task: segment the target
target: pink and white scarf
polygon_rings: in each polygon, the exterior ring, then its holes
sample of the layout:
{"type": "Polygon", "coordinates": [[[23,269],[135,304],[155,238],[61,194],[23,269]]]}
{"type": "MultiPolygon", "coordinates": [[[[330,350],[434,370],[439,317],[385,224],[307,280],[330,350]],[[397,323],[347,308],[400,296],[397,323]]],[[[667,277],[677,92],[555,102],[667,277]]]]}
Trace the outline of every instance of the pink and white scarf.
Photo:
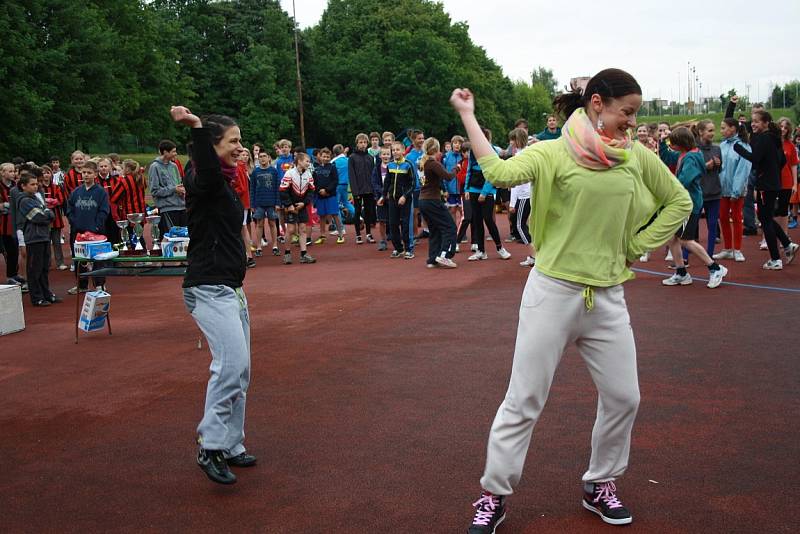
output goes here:
{"type": "Polygon", "coordinates": [[[569,152],[580,166],[595,170],[605,170],[625,162],[630,158],[632,142],[629,134],[624,140],[612,139],[595,129],[584,109],[582,107],[573,112],[562,128],[562,134],[569,152]]]}

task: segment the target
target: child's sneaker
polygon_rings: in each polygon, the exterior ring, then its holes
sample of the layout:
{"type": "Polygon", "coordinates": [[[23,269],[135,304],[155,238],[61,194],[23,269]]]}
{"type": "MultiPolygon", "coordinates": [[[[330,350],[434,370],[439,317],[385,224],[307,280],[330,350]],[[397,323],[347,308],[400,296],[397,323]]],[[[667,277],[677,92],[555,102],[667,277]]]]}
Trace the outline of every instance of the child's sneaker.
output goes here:
{"type": "Polygon", "coordinates": [[[494,534],[498,525],[505,519],[505,497],[494,495],[486,491],[482,491],[479,500],[472,504],[476,509],[471,525],[468,530],[468,534],[494,534]]]}
{"type": "Polygon", "coordinates": [[[357,235],[355,241],[356,244],[359,245],[364,243],[363,238],[359,235],[357,235]]]}
{"type": "Polygon", "coordinates": [[[733,257],[734,261],[737,262],[743,262],[745,261],[745,257],[741,251],[739,250],[734,250],[733,257]]]}
{"type": "Polygon", "coordinates": [[[319,236],[314,242],[315,245],[320,245],[325,243],[326,241],[326,236],[324,235],[319,236]]]}
{"type": "Polygon", "coordinates": [[[403,253],[397,250],[393,250],[390,256],[390,258],[399,258],[403,256],[403,253]]]}
{"type": "Polygon", "coordinates": [[[415,254],[411,251],[406,251],[403,257],[408,260],[413,259],[415,256],[415,254]]]}
{"type": "Polygon", "coordinates": [[[649,252],[646,252],[640,256],[639,261],[645,263],[645,262],[649,262],[649,258],[650,254],[649,252]]]}
{"type": "Polygon", "coordinates": [[[381,240],[377,248],[378,251],[386,251],[388,247],[387,243],[385,240],[381,240]]]}
{"type": "Polygon", "coordinates": [[[468,261],[488,260],[488,255],[484,252],[477,251],[475,253],[468,257],[468,261]]]}
{"type": "Polygon", "coordinates": [[[778,259],[779,260],[769,260],[764,264],[762,266],[763,269],[768,270],[783,270],[783,265],[782,260],[778,259]]]}
{"type": "Polygon", "coordinates": [[[341,244],[345,243],[345,240],[343,236],[339,236],[336,241],[337,244],[341,244]]]}
{"type": "Polygon", "coordinates": [[[262,249],[259,248],[255,250],[255,257],[261,257],[263,256],[263,252],[262,249]]]}
{"type": "Polygon", "coordinates": [[[713,255],[712,258],[716,260],[727,259],[734,259],[734,251],[729,249],[724,249],[719,252],[713,255]]]}
{"type": "Polygon", "coordinates": [[[454,262],[449,258],[441,256],[437,256],[435,259],[436,263],[446,268],[457,268],[457,264],[454,262]]]}
{"type": "Polygon", "coordinates": [[[366,237],[367,244],[368,243],[372,244],[376,243],[376,241],[371,234],[367,234],[366,237]]]}
{"type": "Polygon", "coordinates": [[[768,250],[768,246],[765,240],[763,238],[759,244],[759,249],[762,250],[768,250]]]}
{"type": "Polygon", "coordinates": [[[279,244],[280,243],[285,243],[285,236],[282,235],[278,237],[279,244]]]}
{"type": "Polygon", "coordinates": [[[256,263],[255,259],[251,258],[250,257],[247,261],[247,266],[248,268],[252,268],[256,267],[256,263]]]}
{"type": "Polygon", "coordinates": [[[682,276],[675,272],[671,277],[662,280],[662,284],[666,286],[687,285],[692,285],[692,280],[691,275],[687,273],[687,274],[682,276]]]}
{"type": "Polygon", "coordinates": [[[60,271],[63,271],[69,269],[69,267],[68,266],[64,264],[60,264],[58,267],[59,272],[60,271]]]}
{"type": "Polygon", "coordinates": [[[456,244],[455,247],[455,253],[460,253],[460,248],[459,244],[456,244]]]}
{"type": "Polygon", "coordinates": [[[527,256],[527,258],[521,262],[520,261],[520,266],[527,267],[533,267],[535,264],[535,258],[531,257],[532,256],[527,256]]]}
{"type": "Polygon", "coordinates": [[[471,251],[473,252],[477,252],[478,250],[478,245],[476,244],[472,244],[471,247],[471,251]]]}
{"type": "Polygon", "coordinates": [[[630,513],[623,505],[616,494],[616,487],[614,483],[610,481],[601,483],[589,483],[584,486],[584,496],[582,502],[584,508],[599,515],[604,522],[614,525],[620,525],[629,524],[633,521],[630,513]]]}
{"type": "Polygon", "coordinates": [[[497,252],[501,259],[506,260],[510,259],[511,257],[511,253],[507,251],[504,247],[501,247],[497,252]]]}
{"type": "Polygon", "coordinates": [[[278,248],[277,247],[273,247],[272,252],[273,255],[276,256],[280,256],[280,252],[278,248]]]}
{"type": "Polygon", "coordinates": [[[283,260],[283,264],[286,265],[292,264],[292,256],[289,254],[284,254],[283,260]]]}
{"type": "Polygon", "coordinates": [[[797,253],[800,246],[796,243],[790,243],[789,246],[784,249],[784,251],[786,258],[786,265],[791,264],[795,258],[797,253]]]}
{"type": "Polygon", "coordinates": [[[305,255],[300,257],[300,263],[309,264],[311,264],[316,263],[316,259],[311,256],[307,254],[305,255]]]}
{"type": "Polygon", "coordinates": [[[728,273],[728,269],[720,264],[719,269],[709,272],[709,280],[707,286],[709,288],[714,288],[718,287],[721,283],[723,279],[728,273]]]}

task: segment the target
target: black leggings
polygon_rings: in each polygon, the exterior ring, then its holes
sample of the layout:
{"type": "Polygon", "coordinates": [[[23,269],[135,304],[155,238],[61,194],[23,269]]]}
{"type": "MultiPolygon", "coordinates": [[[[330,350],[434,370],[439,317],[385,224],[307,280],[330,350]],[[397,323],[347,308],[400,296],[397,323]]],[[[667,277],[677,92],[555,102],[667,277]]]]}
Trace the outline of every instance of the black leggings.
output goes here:
{"type": "Polygon", "coordinates": [[[19,248],[16,235],[2,235],[0,239],[2,239],[2,250],[5,256],[6,266],[6,275],[9,279],[18,275],[19,248]]]}
{"type": "Polygon", "coordinates": [[[485,252],[485,248],[484,244],[485,240],[484,223],[498,250],[502,247],[498,229],[493,217],[494,205],[494,196],[490,195],[486,196],[484,202],[479,202],[479,194],[475,193],[470,193],[470,201],[472,213],[472,244],[477,244],[479,252],[485,252]]]}
{"type": "Polygon", "coordinates": [[[472,216],[471,204],[469,200],[464,200],[462,204],[463,204],[463,215],[462,220],[459,226],[457,234],[456,243],[459,243],[465,238],[467,229],[469,228],[472,216]]]}
{"type": "Polygon", "coordinates": [[[428,264],[433,264],[437,256],[443,255],[448,258],[452,258],[455,253],[455,243],[456,231],[455,224],[447,208],[441,200],[420,199],[420,210],[430,232],[429,241],[428,264]]]}
{"type": "Polygon", "coordinates": [[[360,236],[361,232],[361,219],[363,214],[363,216],[366,232],[369,235],[376,222],[376,207],[374,195],[370,194],[363,195],[354,195],[353,198],[355,210],[354,218],[356,236],[360,236]]]}
{"type": "Polygon", "coordinates": [[[513,220],[515,236],[526,245],[530,244],[531,240],[528,223],[530,214],[530,199],[526,198],[521,198],[516,200],[514,217],[513,220]]]}
{"type": "Polygon", "coordinates": [[[785,249],[791,242],[781,226],[775,223],[774,218],[774,213],[779,192],[777,191],[757,191],[756,199],[756,203],[758,210],[758,217],[762,225],[763,235],[769,250],[771,259],[776,260],[780,259],[780,255],[777,243],[779,240],[785,249]]]}

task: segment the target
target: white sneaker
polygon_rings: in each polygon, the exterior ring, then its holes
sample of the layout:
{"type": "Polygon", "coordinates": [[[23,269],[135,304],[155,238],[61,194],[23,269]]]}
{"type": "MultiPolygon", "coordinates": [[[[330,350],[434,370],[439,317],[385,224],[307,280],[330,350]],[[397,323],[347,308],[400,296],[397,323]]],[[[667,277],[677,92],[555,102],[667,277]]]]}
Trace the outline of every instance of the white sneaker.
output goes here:
{"type": "Polygon", "coordinates": [[[504,248],[500,248],[497,252],[501,259],[506,260],[507,260],[511,258],[511,253],[509,252],[504,248]]]}
{"type": "Polygon", "coordinates": [[[734,252],[730,249],[724,249],[719,252],[713,255],[712,258],[716,260],[727,259],[734,259],[734,252]]]}
{"type": "Polygon", "coordinates": [[[648,262],[649,260],[649,252],[647,252],[640,256],[639,261],[642,262],[648,262]]]}
{"type": "Polygon", "coordinates": [[[759,249],[762,250],[768,250],[768,247],[765,240],[763,238],[759,244],[759,249]]]}
{"type": "Polygon", "coordinates": [[[75,264],[71,262],[69,268],[70,272],[74,272],[75,270],[75,264]]]}
{"type": "Polygon", "coordinates": [[[662,284],[666,286],[687,285],[691,285],[693,282],[690,274],[688,273],[682,276],[676,273],[669,278],[662,280],[662,284]]]}
{"type": "Polygon", "coordinates": [[[709,272],[709,280],[707,284],[707,288],[714,288],[718,287],[721,283],[724,277],[727,275],[728,271],[726,267],[720,265],[720,267],[718,270],[709,272]]]}
{"type": "Polygon", "coordinates": [[[484,252],[477,251],[468,258],[468,261],[486,260],[488,259],[488,255],[484,252]]]}
{"type": "Polygon", "coordinates": [[[532,256],[527,256],[527,258],[518,264],[521,266],[526,267],[533,267],[535,264],[535,258],[531,257],[532,256]]]}
{"type": "Polygon", "coordinates": [[[786,265],[791,264],[795,258],[800,247],[797,243],[790,243],[789,246],[784,249],[784,251],[786,258],[786,265]]]}
{"type": "Polygon", "coordinates": [[[443,267],[448,268],[457,268],[457,264],[450,259],[442,256],[439,256],[435,258],[436,263],[443,267]]]}
{"type": "Polygon", "coordinates": [[[665,256],[665,261],[673,261],[673,257],[671,251],[668,251],[666,257],[665,256]]]}
{"type": "Polygon", "coordinates": [[[460,248],[458,244],[456,244],[455,247],[455,253],[459,253],[460,252],[460,248]]]}
{"type": "Polygon", "coordinates": [[[472,244],[471,247],[471,251],[474,252],[478,252],[478,245],[476,244],[472,244]]]}
{"type": "Polygon", "coordinates": [[[778,259],[779,260],[770,260],[763,264],[762,268],[766,270],[782,270],[783,268],[783,264],[782,260],[778,259]]]}
{"type": "Polygon", "coordinates": [[[743,262],[745,261],[745,257],[741,251],[739,250],[734,250],[733,257],[734,255],[734,260],[737,262],[743,262]]]}

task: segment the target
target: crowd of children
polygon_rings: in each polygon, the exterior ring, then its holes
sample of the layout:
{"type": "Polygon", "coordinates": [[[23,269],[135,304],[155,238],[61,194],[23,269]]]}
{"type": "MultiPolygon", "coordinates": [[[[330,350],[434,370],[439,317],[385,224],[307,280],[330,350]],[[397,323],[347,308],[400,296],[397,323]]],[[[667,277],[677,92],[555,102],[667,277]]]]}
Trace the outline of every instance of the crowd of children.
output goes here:
{"type": "MultiPolygon", "coordinates": [[[[457,134],[444,142],[411,128],[399,139],[390,131],[356,134],[352,152],[342,144],[307,151],[282,138],[272,146],[276,159],[260,142],[241,152],[234,184],[244,207],[242,234],[251,268],[267,246],[288,265],[292,263],[292,246],[300,247],[299,263],[316,263],[307,247],[346,242],[346,225],[352,225],[355,245],[373,244],[390,258],[414,259],[418,240],[429,237],[427,267],[456,268],[456,257],[470,230],[470,262],[489,259],[485,246],[487,230],[500,260],[512,257],[503,242],[524,245],[522,267],[536,265],[528,221],[533,217],[530,183],[499,190],[487,181],[465,138],[457,134]],[[507,212],[509,235],[502,241],[496,219],[501,212],[507,212]]],[[[774,121],[763,107],[753,106],[751,120],[733,118],[735,96],[720,126],[721,144],[713,144],[716,125],[709,120],[673,125],[667,123],[638,125],[633,139],[659,155],[692,197],[693,213],[667,247],[666,258],[676,273],[662,282],[667,285],[690,285],[689,253],[709,268],[709,287],[718,287],[729,270],[716,260],[746,261],[741,246],[743,235],[754,235],[760,225],[764,237],[759,248],[770,251],[763,269],[780,270],[793,261],[799,247],[789,239],[788,230],[796,228],[800,197],[797,174],[800,133],[787,117],[774,121]],[[700,219],[706,218],[705,248],[700,242],[700,219]]],[[[20,160],[0,165],[0,249],[5,257],[6,280],[30,292],[33,303],[42,307],[61,300],[50,292],[41,265],[70,270],[62,248],[66,236],[71,250],[79,232],[101,233],[114,243],[121,241],[119,223],[130,213],[145,213],[147,192],[161,217],[159,224],[162,235],[173,226],[186,226],[184,175],[192,165],[183,170],[175,142],[164,140],[158,146],[159,153],[146,172],[133,160],[121,161],[116,154],[92,158],[77,150],[70,155],[70,166],[64,173],[56,156],[42,166],[20,160]]],[[[507,148],[492,145],[502,159],[514,157],[534,142],[558,140],[562,132],[554,116],[549,116],[544,131],[529,136],[527,121],[521,118],[507,135],[507,148]]],[[[88,280],[83,280],[70,293],[87,290],[88,280]]],[[[649,262],[650,252],[639,259],[649,262]]]]}

